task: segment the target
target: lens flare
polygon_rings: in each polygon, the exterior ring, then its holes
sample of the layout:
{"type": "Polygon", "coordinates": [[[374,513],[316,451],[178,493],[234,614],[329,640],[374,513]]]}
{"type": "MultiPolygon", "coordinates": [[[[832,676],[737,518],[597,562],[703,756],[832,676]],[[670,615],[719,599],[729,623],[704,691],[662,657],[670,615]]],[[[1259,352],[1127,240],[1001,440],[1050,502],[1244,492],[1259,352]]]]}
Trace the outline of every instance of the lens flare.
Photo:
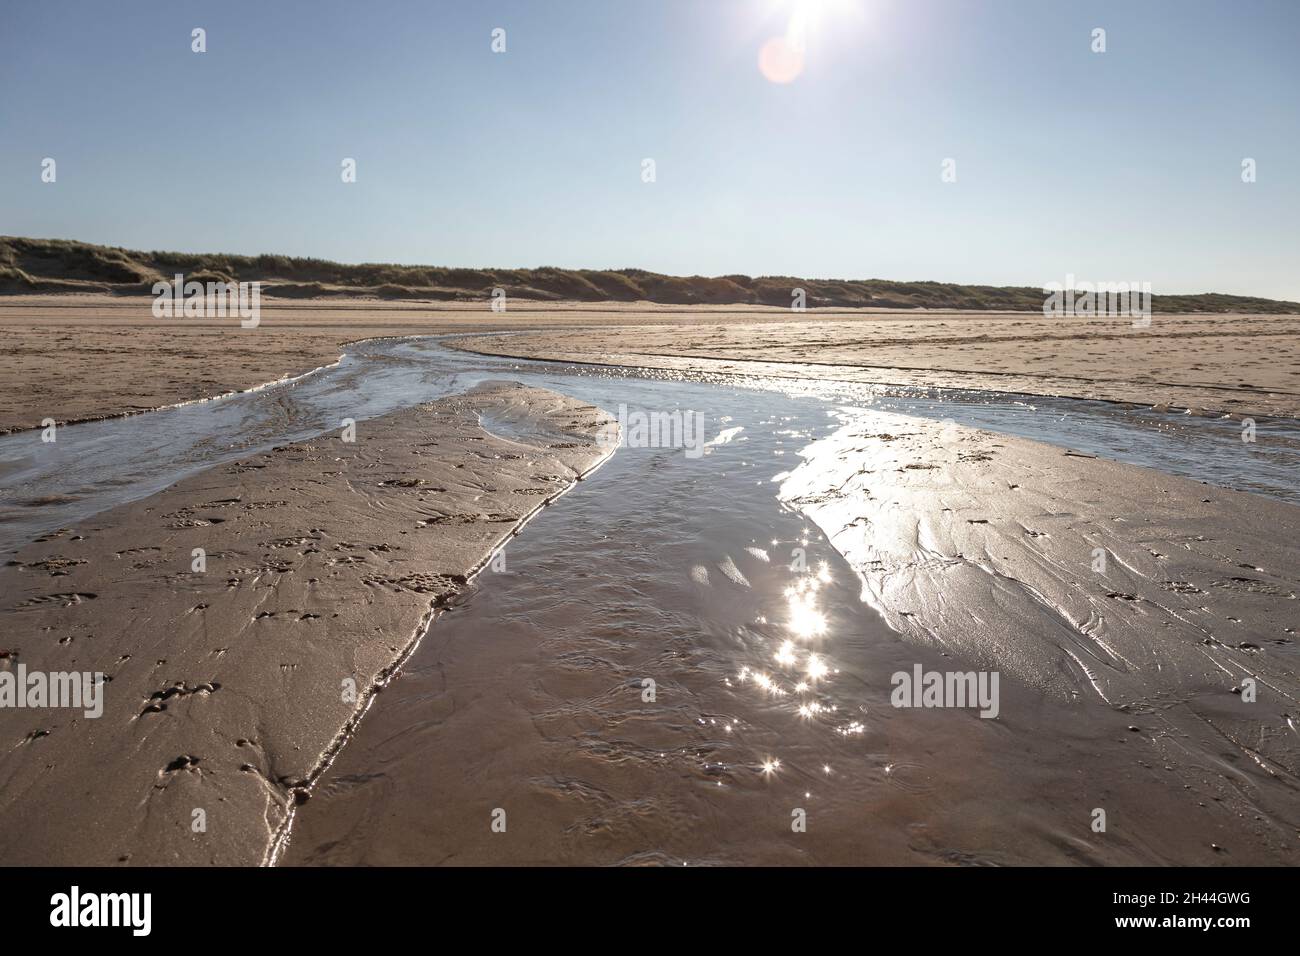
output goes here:
{"type": "Polygon", "coordinates": [[[758,68],[766,80],[775,84],[790,84],[802,74],[804,67],[804,56],[802,51],[795,48],[783,34],[770,39],[760,48],[758,68]]]}

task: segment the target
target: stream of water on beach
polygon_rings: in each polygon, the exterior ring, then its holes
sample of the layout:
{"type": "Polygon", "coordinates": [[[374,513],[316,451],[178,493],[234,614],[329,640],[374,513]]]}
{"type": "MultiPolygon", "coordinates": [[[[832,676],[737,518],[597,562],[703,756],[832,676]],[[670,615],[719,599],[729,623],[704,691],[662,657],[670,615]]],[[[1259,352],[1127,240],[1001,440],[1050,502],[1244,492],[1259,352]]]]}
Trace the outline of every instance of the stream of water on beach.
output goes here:
{"type": "Polygon", "coordinates": [[[1104,402],[977,391],[865,385],[813,380],[709,375],[525,361],[472,354],[447,347],[436,337],[372,340],[355,344],[338,364],[285,384],[136,415],[63,427],[55,442],[45,443],[37,430],[0,436],[0,554],[11,552],[43,532],[75,523],[110,507],[149,495],[196,471],[340,428],[344,417],[359,421],[460,392],[485,379],[510,379],[559,391],[615,411],[619,404],[650,410],[675,406],[697,410],[715,418],[718,395],[745,394],[744,406],[757,414],[779,415],[803,401],[825,413],[837,406],[857,406],[941,420],[1046,442],[1221,486],[1300,503],[1300,426],[1288,420],[1260,420],[1255,443],[1242,442],[1240,422],[1187,416],[1104,402]]]}
{"type": "Polygon", "coordinates": [[[775,477],[799,464],[799,450],[837,428],[836,408],[859,406],[955,422],[1044,441],[1237,489],[1300,503],[1300,429],[1261,421],[1257,443],[1243,444],[1238,422],[1191,418],[1098,402],[806,381],[696,376],[491,358],[448,349],[433,337],[360,343],[337,365],[291,384],[127,418],[67,427],[52,446],[31,432],[0,438],[0,552],[213,465],[466,389],[483,380],[513,378],[606,407],[702,413],[709,438],[725,435],[697,459],[678,449],[624,448],[580,487],[543,512],[507,550],[504,572],[486,572],[437,622],[299,811],[285,863],[431,863],[1144,862],[1169,861],[1189,831],[1123,760],[1097,763],[1097,750],[1124,736],[1124,715],[1101,712],[1081,728],[1072,709],[1029,695],[1007,694],[999,721],[983,721],[970,711],[899,712],[888,706],[889,674],[916,665],[943,670],[963,663],[901,642],[860,598],[860,580],[812,524],[777,501],[775,477]],[[1103,850],[1078,835],[1091,807],[1076,774],[1087,763],[1127,812],[1151,823],[1147,843],[1114,839],[1103,850]],[[503,834],[489,826],[499,809],[508,822],[503,834]],[[1042,761],[1041,740],[1051,738],[1054,759],[1042,761]]]}

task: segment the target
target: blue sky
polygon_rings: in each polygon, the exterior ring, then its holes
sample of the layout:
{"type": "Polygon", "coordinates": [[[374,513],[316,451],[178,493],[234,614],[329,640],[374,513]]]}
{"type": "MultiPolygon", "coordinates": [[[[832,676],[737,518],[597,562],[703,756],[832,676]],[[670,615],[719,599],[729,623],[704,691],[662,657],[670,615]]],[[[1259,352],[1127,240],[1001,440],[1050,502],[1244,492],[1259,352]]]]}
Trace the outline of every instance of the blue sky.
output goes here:
{"type": "Polygon", "coordinates": [[[742,273],[1035,285],[1066,279],[1151,281],[1156,292],[1219,291],[1300,299],[1300,4],[1290,0],[1069,2],[1058,0],[826,0],[807,39],[803,73],[788,84],[769,83],[757,67],[760,47],[786,32],[798,0],[534,0],[526,2],[185,2],[63,2],[5,3],[0,25],[0,233],[77,239],[136,248],[311,255],[340,260],[483,266],[637,267],[679,274],[742,273]],[[357,183],[340,182],[342,158],[357,159],[357,183]],[[207,30],[207,53],[190,52],[193,27],[207,30]],[[39,180],[44,157],[57,160],[57,183],[39,180]],[[1240,181],[1245,156],[1257,160],[1257,183],[1240,181]],[[1093,28],[1106,29],[1106,53],[1090,51],[1093,28]],[[507,53],[489,49],[495,27],[506,29],[507,53]],[[940,181],[945,158],[956,159],[957,182],[940,181]],[[642,159],[656,160],[656,182],[642,183],[642,159]]]}

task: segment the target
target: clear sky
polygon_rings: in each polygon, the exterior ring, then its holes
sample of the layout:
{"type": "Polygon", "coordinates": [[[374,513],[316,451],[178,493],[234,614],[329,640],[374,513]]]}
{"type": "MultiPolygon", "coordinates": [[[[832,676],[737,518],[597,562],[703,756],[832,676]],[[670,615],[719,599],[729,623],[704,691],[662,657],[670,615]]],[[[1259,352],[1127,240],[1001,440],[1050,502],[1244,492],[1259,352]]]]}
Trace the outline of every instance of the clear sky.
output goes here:
{"type": "Polygon", "coordinates": [[[135,248],[310,255],[339,260],[482,266],[636,267],[679,274],[741,273],[1034,285],[1065,279],[1151,281],[1156,292],[1217,291],[1300,299],[1300,10],[1298,0],[1078,0],[463,0],[4,1],[0,11],[0,234],[78,239],[135,248]],[[772,82],[760,69],[760,49],[791,31],[791,17],[818,7],[803,34],[802,70],[791,82],[772,82]],[[192,28],[206,29],[207,53],[191,52],[192,28]],[[344,157],[357,160],[357,183],[340,181],[344,157]],[[57,182],[41,182],[43,158],[56,159],[57,182]],[[1242,159],[1257,161],[1257,182],[1242,183],[1242,159]],[[491,30],[506,29],[506,53],[492,52],[491,30]],[[1106,53],[1091,52],[1095,27],[1106,29],[1106,53]],[[957,182],[942,182],[942,162],[954,158],[957,182]],[[655,183],[641,181],[644,158],[655,160],[655,183]]]}

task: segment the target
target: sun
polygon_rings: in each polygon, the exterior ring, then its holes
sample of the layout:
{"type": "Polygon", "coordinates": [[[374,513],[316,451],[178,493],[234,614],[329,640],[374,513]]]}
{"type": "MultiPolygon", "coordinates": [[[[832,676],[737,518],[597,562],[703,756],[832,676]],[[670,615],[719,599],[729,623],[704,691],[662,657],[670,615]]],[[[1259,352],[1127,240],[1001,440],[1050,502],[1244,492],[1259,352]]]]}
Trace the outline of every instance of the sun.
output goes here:
{"type": "Polygon", "coordinates": [[[829,7],[840,5],[833,0],[792,0],[789,20],[786,32],[787,41],[796,49],[805,50],[809,34],[815,31],[822,21],[829,7]]]}
{"type": "Polygon", "coordinates": [[[777,11],[784,16],[786,24],[784,32],[768,39],[761,48],[759,54],[759,69],[763,76],[774,84],[790,84],[803,73],[810,39],[827,23],[839,16],[860,14],[858,0],[778,0],[777,11]]]}

